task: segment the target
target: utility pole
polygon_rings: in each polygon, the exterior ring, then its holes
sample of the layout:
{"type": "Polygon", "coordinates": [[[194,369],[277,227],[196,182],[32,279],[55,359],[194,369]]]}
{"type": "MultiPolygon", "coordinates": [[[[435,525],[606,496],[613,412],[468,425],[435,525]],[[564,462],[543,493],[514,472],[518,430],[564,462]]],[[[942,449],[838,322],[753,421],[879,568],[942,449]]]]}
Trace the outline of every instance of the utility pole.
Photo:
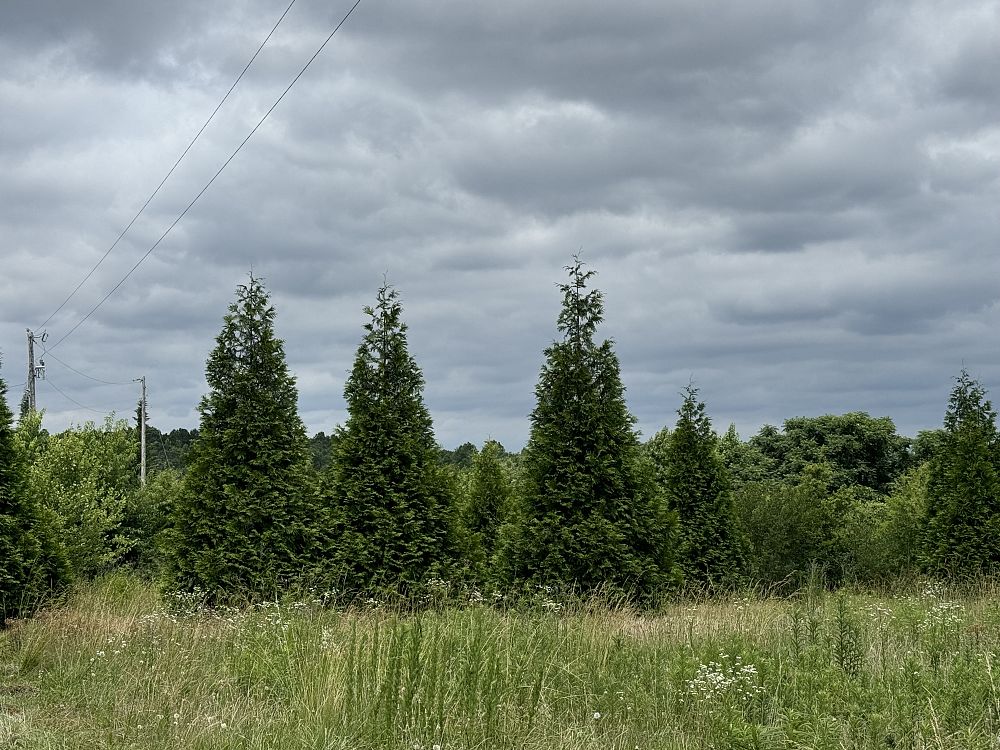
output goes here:
{"type": "MultiPolygon", "coordinates": [[[[39,360],[39,365],[35,366],[34,353],[34,343],[36,339],[35,335],[30,329],[26,329],[27,339],[28,368],[25,394],[27,398],[29,412],[36,412],[36,379],[45,379],[45,364],[44,359],[39,360]]],[[[44,344],[48,337],[47,332],[42,332],[38,339],[44,344]]]]}
{"type": "Polygon", "coordinates": [[[147,419],[146,408],[146,382],[145,375],[135,380],[141,383],[140,418],[140,482],[143,487],[146,483],[146,423],[147,419]]]}
{"type": "Polygon", "coordinates": [[[27,375],[26,392],[28,400],[28,411],[33,413],[36,409],[36,392],[35,379],[36,371],[34,361],[34,334],[30,329],[26,329],[27,337],[27,348],[28,358],[27,375]]]}

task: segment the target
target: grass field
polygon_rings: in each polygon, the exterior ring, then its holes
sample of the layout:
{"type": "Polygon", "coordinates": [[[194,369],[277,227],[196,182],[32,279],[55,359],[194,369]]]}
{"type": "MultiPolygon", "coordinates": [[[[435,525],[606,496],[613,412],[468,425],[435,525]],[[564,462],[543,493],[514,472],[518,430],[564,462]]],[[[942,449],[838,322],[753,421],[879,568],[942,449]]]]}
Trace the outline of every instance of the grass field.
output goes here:
{"type": "Polygon", "coordinates": [[[75,593],[68,602],[0,633],[0,748],[388,748],[434,750],[485,748],[1000,748],[1000,602],[989,585],[962,596],[932,584],[909,596],[812,593],[786,599],[733,599],[670,604],[650,616],[600,604],[565,606],[548,601],[507,611],[480,604],[431,608],[419,614],[398,614],[372,603],[345,610],[326,609],[314,600],[212,612],[181,599],[166,603],[147,583],[116,575],[75,593]]]}

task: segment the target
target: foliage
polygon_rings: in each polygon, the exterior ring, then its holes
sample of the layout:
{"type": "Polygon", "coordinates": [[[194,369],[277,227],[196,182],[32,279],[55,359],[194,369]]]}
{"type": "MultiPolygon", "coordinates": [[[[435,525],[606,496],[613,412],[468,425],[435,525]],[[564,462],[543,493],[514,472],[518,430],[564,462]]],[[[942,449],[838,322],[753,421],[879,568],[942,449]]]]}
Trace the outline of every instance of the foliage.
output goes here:
{"type": "Polygon", "coordinates": [[[531,434],[523,455],[523,505],[518,538],[505,543],[505,564],[513,577],[532,584],[574,586],[586,592],[602,586],[649,595],[676,580],[673,559],[676,518],[664,508],[648,465],[641,454],[633,418],[626,407],[617,358],[609,340],[597,345],[593,337],[603,317],[603,300],[600,291],[585,291],[593,272],[584,270],[578,258],[568,269],[570,282],[562,285],[563,303],[557,326],[564,338],[547,348],[536,392],[536,406],[531,415],[531,434]]]}
{"type": "Polygon", "coordinates": [[[169,573],[169,563],[163,552],[169,543],[169,530],[175,507],[182,497],[184,490],[184,476],[179,470],[166,468],[150,474],[144,487],[134,494],[126,508],[122,526],[136,542],[124,561],[146,575],[155,578],[169,573]]]}
{"type": "Polygon", "coordinates": [[[728,474],[734,490],[748,483],[763,481],[773,477],[775,472],[774,461],[765,455],[755,443],[742,441],[734,424],[730,424],[726,432],[718,441],[718,454],[728,474]]]}
{"type": "Polygon", "coordinates": [[[504,460],[505,452],[500,442],[489,440],[484,443],[482,450],[476,452],[472,459],[472,467],[463,519],[464,527],[471,536],[471,548],[485,572],[486,566],[493,567],[500,527],[508,520],[514,496],[512,482],[504,460]]]}
{"type": "Polygon", "coordinates": [[[461,469],[468,469],[472,468],[477,452],[475,445],[467,441],[453,450],[439,449],[440,459],[443,464],[457,467],[461,469]]]}
{"type": "Polygon", "coordinates": [[[926,464],[909,470],[896,480],[889,495],[883,496],[868,488],[857,486],[837,491],[843,512],[835,535],[843,554],[842,567],[844,579],[865,583],[887,583],[897,579],[908,580],[914,578],[919,571],[919,554],[921,535],[926,515],[926,492],[929,473],[926,464]]]}
{"type": "Polygon", "coordinates": [[[947,431],[942,428],[926,430],[919,431],[911,446],[911,459],[915,465],[917,465],[929,462],[938,451],[945,444],[947,437],[947,431]]]}
{"type": "Polygon", "coordinates": [[[384,285],[378,290],[376,306],[364,308],[369,319],[344,391],[349,417],[336,436],[331,472],[327,476],[332,513],[332,546],[333,572],[340,585],[359,590],[375,583],[405,587],[441,571],[454,559],[455,490],[439,463],[431,418],[423,402],[424,378],[407,349],[406,326],[401,320],[402,310],[396,290],[384,285]]]}
{"type": "Polygon", "coordinates": [[[333,447],[336,439],[336,435],[327,435],[325,432],[321,431],[309,439],[309,444],[313,465],[317,472],[325,472],[329,467],[333,451],[333,447]]]}
{"type": "Polygon", "coordinates": [[[897,435],[894,423],[889,417],[874,418],[863,412],[853,412],[849,414],[791,418],[785,421],[782,433],[772,426],[766,426],[749,442],[774,464],[775,479],[797,476],[808,464],[825,463],[831,468],[830,488],[834,491],[844,487],[860,485],[885,494],[893,482],[909,465],[909,439],[897,435]]]}
{"type": "Polygon", "coordinates": [[[731,586],[742,579],[746,566],[742,539],[734,515],[729,477],[718,451],[717,440],[703,402],[699,401],[697,389],[690,385],[685,388],[676,426],[666,439],[665,450],[654,450],[657,476],[669,508],[678,515],[680,526],[677,560],[684,574],[686,583],[701,586],[731,586]]]}
{"type": "MultiPolygon", "coordinates": [[[[21,440],[12,423],[13,417],[6,403],[7,385],[0,376],[0,630],[4,627],[7,619],[17,617],[30,610],[45,593],[62,582],[66,574],[61,552],[46,522],[49,518],[37,505],[28,482],[28,457],[21,440]]],[[[38,426],[40,422],[40,414],[27,412],[21,421],[38,426]]]]}
{"type": "Polygon", "coordinates": [[[928,506],[924,553],[924,563],[929,570],[941,574],[960,576],[995,570],[1000,561],[1000,476],[998,470],[1000,439],[996,425],[996,414],[981,385],[963,370],[956,380],[945,416],[943,437],[929,464],[928,506]]]}
{"type": "Polygon", "coordinates": [[[167,432],[163,432],[153,425],[147,425],[147,473],[151,475],[165,469],[175,470],[183,474],[186,470],[189,458],[191,446],[198,435],[198,429],[175,428],[167,432]]]}
{"type": "Polygon", "coordinates": [[[831,470],[824,464],[808,465],[795,480],[782,482],[772,480],[747,484],[734,495],[737,516],[747,538],[749,566],[752,578],[765,584],[794,590],[818,569],[829,581],[838,579],[842,571],[843,552],[838,531],[846,503],[844,496],[830,492],[831,470]]]}
{"type": "Polygon", "coordinates": [[[124,560],[137,541],[132,531],[123,525],[129,507],[138,489],[137,445],[134,429],[124,420],[116,420],[110,415],[101,426],[88,422],[55,435],[42,436],[35,421],[26,418],[19,427],[25,452],[29,456],[28,485],[33,496],[46,513],[59,547],[63,552],[72,578],[85,578],[107,571],[124,560]]]}
{"type": "Polygon", "coordinates": [[[921,464],[909,470],[898,478],[886,500],[886,515],[881,547],[887,573],[891,575],[914,573],[919,569],[922,534],[928,513],[928,487],[930,480],[930,464],[921,464]]]}
{"type": "Polygon", "coordinates": [[[305,430],[297,412],[297,395],[294,378],[288,373],[282,341],[274,335],[275,311],[260,280],[251,276],[247,285],[240,285],[206,365],[206,377],[210,390],[200,403],[201,422],[186,478],[185,490],[174,504],[170,540],[173,585],[183,589],[201,588],[214,598],[274,596],[277,591],[309,574],[317,565],[314,532],[318,503],[305,430]]]}

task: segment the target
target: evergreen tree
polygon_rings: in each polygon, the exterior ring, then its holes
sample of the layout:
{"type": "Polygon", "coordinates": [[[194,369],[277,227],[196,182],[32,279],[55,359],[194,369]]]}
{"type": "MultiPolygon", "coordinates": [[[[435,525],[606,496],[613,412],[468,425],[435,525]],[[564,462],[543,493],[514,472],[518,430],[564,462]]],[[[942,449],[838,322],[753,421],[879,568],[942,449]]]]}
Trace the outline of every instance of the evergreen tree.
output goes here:
{"type": "Polygon", "coordinates": [[[505,451],[499,442],[489,439],[472,459],[472,469],[464,518],[466,528],[472,536],[472,547],[481,558],[482,563],[488,565],[492,562],[496,548],[499,529],[507,517],[513,496],[512,483],[503,462],[505,451]]]}
{"type": "Polygon", "coordinates": [[[369,320],[344,392],[349,418],[336,435],[332,465],[328,477],[334,523],[332,539],[335,575],[348,589],[361,590],[375,585],[406,586],[433,574],[440,574],[452,556],[454,509],[454,490],[439,463],[431,418],[423,402],[424,376],[407,350],[407,326],[401,321],[402,309],[396,290],[384,285],[378,290],[376,306],[364,308],[369,320]]]}
{"type": "Polygon", "coordinates": [[[586,291],[591,275],[577,258],[567,269],[571,281],[562,285],[563,303],[557,325],[564,338],[548,347],[536,390],[537,404],[531,416],[531,434],[523,456],[524,505],[520,540],[507,546],[507,567],[515,577],[536,584],[565,584],[588,590],[604,587],[648,595],[676,579],[672,556],[676,519],[664,508],[626,406],[617,359],[611,341],[595,342],[594,334],[603,317],[603,299],[599,290],[586,291]]]}
{"type": "Polygon", "coordinates": [[[201,427],[194,443],[184,491],[173,507],[172,561],[174,584],[184,588],[201,587],[213,598],[271,596],[290,582],[298,581],[317,564],[313,530],[318,506],[306,433],[297,412],[297,393],[293,376],[287,370],[282,341],[274,336],[274,309],[260,280],[251,276],[248,284],[240,285],[206,365],[206,378],[211,391],[200,401],[201,427]]]}
{"type": "Polygon", "coordinates": [[[703,402],[698,401],[698,390],[689,384],[685,390],[675,429],[670,434],[665,453],[657,462],[657,473],[670,508],[677,512],[680,520],[680,538],[678,560],[687,581],[701,585],[730,585],[741,580],[745,571],[744,551],[733,508],[730,480],[718,449],[718,441],[713,431],[703,402]]]}
{"type": "MultiPolygon", "coordinates": [[[[37,602],[41,595],[64,582],[67,572],[57,544],[45,522],[45,516],[37,506],[27,483],[26,453],[12,425],[13,416],[6,402],[7,385],[0,376],[0,628],[4,627],[6,619],[21,615],[37,602]]],[[[41,417],[28,411],[24,418],[37,426],[41,417]]]]}
{"type": "Polygon", "coordinates": [[[13,417],[6,402],[7,385],[0,376],[0,627],[4,626],[5,618],[17,616],[26,597],[25,585],[28,574],[28,561],[37,552],[38,542],[30,532],[30,521],[25,494],[24,469],[15,441],[12,423],[13,417]]]}
{"type": "Polygon", "coordinates": [[[1000,441],[996,425],[996,414],[981,385],[964,370],[956,380],[944,421],[944,434],[929,463],[927,522],[925,531],[924,564],[931,571],[942,574],[958,576],[995,571],[1000,560],[1000,475],[998,471],[998,452],[1000,441]]]}

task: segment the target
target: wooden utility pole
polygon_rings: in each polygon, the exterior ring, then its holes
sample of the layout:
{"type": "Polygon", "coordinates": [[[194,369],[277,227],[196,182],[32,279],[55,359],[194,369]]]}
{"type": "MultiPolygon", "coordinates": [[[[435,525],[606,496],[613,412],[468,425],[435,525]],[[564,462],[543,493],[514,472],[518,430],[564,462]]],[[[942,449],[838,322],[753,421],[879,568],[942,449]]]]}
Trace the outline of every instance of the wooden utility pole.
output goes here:
{"type": "Polygon", "coordinates": [[[143,487],[146,483],[146,424],[147,418],[146,407],[146,384],[145,375],[139,378],[141,385],[140,424],[140,481],[143,487]]]}
{"type": "Polygon", "coordinates": [[[27,376],[26,391],[28,399],[28,407],[30,413],[36,411],[36,388],[35,384],[36,370],[34,360],[34,334],[30,329],[26,329],[27,335],[27,351],[28,355],[27,376]]]}

